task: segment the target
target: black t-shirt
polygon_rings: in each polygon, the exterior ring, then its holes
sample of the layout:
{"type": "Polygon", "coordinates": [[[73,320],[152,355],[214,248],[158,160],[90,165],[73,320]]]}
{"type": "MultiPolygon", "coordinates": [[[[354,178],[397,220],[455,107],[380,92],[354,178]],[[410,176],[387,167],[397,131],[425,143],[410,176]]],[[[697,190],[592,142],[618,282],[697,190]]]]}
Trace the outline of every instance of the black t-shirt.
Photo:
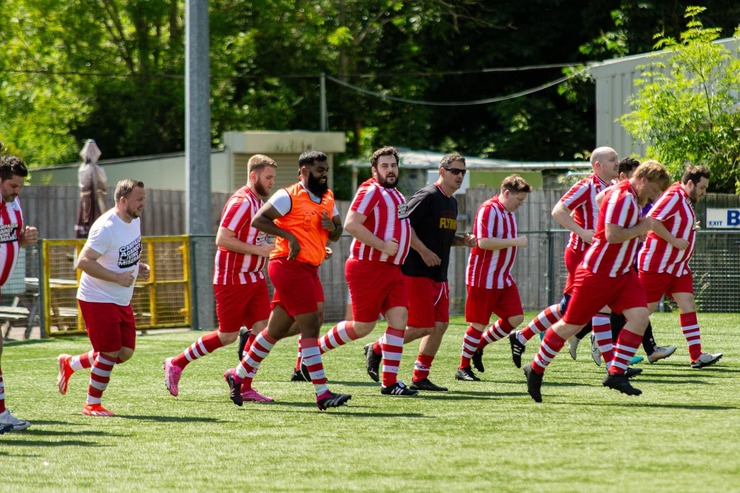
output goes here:
{"type": "Polygon", "coordinates": [[[434,183],[417,191],[408,202],[408,211],[410,223],[419,239],[428,248],[437,254],[441,260],[441,265],[430,267],[425,264],[419,253],[411,248],[402,268],[403,273],[410,276],[419,277],[427,277],[438,282],[447,281],[447,274],[451,248],[456,234],[457,224],[457,202],[454,196],[446,196],[434,183]]]}

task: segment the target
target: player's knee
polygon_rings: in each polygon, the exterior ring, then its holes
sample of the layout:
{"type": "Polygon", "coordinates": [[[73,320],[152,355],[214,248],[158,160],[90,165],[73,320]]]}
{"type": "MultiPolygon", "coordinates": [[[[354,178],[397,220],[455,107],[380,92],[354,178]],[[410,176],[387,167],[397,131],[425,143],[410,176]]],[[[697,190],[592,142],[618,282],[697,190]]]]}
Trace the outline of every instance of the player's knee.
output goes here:
{"type": "Polygon", "coordinates": [[[519,325],[523,323],[524,319],[524,315],[522,314],[510,317],[508,319],[509,324],[511,325],[513,329],[516,329],[519,325]]]}
{"type": "Polygon", "coordinates": [[[131,348],[127,348],[123,347],[118,353],[117,362],[115,363],[120,364],[124,363],[132,358],[134,351],[135,350],[131,348]]]}
{"type": "Polygon", "coordinates": [[[223,332],[219,330],[218,332],[219,338],[223,345],[228,345],[233,343],[237,340],[239,333],[238,331],[234,332],[223,332]]]}

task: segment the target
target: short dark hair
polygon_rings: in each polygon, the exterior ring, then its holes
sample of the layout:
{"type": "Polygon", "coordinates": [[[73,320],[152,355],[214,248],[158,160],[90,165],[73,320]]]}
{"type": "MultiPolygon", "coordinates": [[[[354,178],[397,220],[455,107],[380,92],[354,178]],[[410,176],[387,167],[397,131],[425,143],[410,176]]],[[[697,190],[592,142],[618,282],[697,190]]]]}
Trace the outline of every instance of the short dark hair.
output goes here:
{"type": "Polygon", "coordinates": [[[464,166],[466,163],[466,161],[462,155],[458,154],[447,154],[442,157],[440,164],[440,167],[448,168],[453,162],[458,161],[462,162],[464,166]]]}
{"type": "Polygon", "coordinates": [[[396,159],[397,164],[399,160],[399,155],[397,150],[394,147],[388,146],[377,149],[375,152],[374,152],[370,160],[372,168],[377,168],[378,159],[382,156],[388,156],[393,155],[396,159]]]}
{"type": "Polygon", "coordinates": [[[20,176],[24,178],[28,176],[28,170],[21,158],[11,155],[0,157],[0,180],[3,181],[10,179],[15,175],[20,176]]]}
{"type": "Polygon", "coordinates": [[[328,160],[328,156],[324,153],[320,151],[314,150],[309,150],[304,152],[299,156],[298,160],[298,164],[299,168],[302,166],[309,166],[313,165],[316,161],[321,162],[325,162],[328,160]]]}
{"type": "Polygon", "coordinates": [[[686,170],[682,178],[681,182],[685,184],[689,181],[693,182],[694,184],[698,184],[702,177],[703,178],[710,179],[710,171],[708,167],[704,166],[700,166],[690,165],[686,170]]]}
{"type": "Polygon", "coordinates": [[[619,161],[618,173],[623,173],[626,175],[628,175],[634,171],[640,164],[638,160],[631,157],[627,157],[619,161]]]}
{"type": "Polygon", "coordinates": [[[532,190],[531,186],[518,174],[513,174],[508,176],[502,181],[501,188],[501,192],[507,190],[511,193],[519,193],[523,192],[530,193],[532,190]]]}
{"type": "Polygon", "coordinates": [[[130,179],[125,179],[118,182],[115,190],[114,195],[116,203],[123,197],[128,197],[135,187],[144,188],[144,184],[142,181],[138,181],[130,179]]]}

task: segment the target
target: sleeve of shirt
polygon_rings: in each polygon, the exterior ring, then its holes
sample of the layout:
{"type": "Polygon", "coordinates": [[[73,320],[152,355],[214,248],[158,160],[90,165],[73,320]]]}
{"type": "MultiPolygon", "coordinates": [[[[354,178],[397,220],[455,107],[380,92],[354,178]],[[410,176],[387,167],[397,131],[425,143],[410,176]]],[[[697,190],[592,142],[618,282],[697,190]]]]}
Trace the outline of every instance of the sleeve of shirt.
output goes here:
{"type": "Polygon", "coordinates": [[[357,193],[351,205],[351,210],[367,217],[374,207],[377,201],[377,196],[376,189],[369,187],[362,187],[357,193]]]}
{"type": "Polygon", "coordinates": [[[279,189],[268,201],[277,211],[279,213],[284,216],[286,214],[291,210],[292,202],[290,197],[285,189],[279,189]]]}
{"type": "Polygon", "coordinates": [[[674,215],[676,212],[680,197],[677,193],[670,194],[665,194],[658,199],[658,200],[650,210],[648,216],[656,219],[662,222],[674,215]]]}
{"type": "Polygon", "coordinates": [[[632,210],[637,208],[637,204],[629,193],[613,193],[609,201],[605,219],[605,223],[610,224],[614,224],[622,227],[626,227],[632,216],[632,210]]]}
{"type": "Polygon", "coordinates": [[[478,238],[490,238],[493,236],[492,232],[496,230],[496,225],[497,215],[491,206],[487,205],[479,209],[476,220],[476,232],[475,236],[478,238]]]}
{"type": "Polygon", "coordinates": [[[249,202],[242,197],[236,197],[231,199],[225,208],[220,226],[228,229],[232,231],[237,231],[243,228],[244,224],[251,220],[251,216],[249,213],[249,202]]]}
{"type": "Polygon", "coordinates": [[[98,228],[95,228],[90,231],[86,244],[87,246],[101,255],[108,251],[110,247],[112,238],[109,228],[102,227],[98,228]]]}
{"type": "Polygon", "coordinates": [[[408,216],[412,227],[415,227],[422,222],[428,211],[431,200],[431,196],[422,189],[411,197],[408,203],[408,216]]]}
{"type": "Polygon", "coordinates": [[[588,185],[585,181],[581,181],[570,188],[566,194],[561,198],[561,202],[571,211],[575,209],[584,203],[588,197],[588,185]]]}

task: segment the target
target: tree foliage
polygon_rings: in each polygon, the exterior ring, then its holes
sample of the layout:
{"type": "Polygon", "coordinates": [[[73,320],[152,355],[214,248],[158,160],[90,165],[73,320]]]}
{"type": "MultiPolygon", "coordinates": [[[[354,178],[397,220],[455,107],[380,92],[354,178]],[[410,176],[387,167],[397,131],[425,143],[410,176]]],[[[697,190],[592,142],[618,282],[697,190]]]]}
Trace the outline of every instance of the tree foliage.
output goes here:
{"type": "MultiPolygon", "coordinates": [[[[491,2],[483,0],[345,0],[210,0],[211,133],[213,146],[220,146],[223,133],[229,130],[320,130],[320,74],[327,74],[328,129],[347,133],[348,157],[366,156],[379,145],[394,145],[517,160],[570,160],[594,148],[594,89],[592,81],[580,76],[565,84],[494,104],[443,106],[418,103],[469,101],[500,97],[542,86],[562,76],[562,64],[575,64],[642,51],[644,33],[675,25],[669,13],[678,0],[653,0],[649,3],[626,0],[533,0],[526,2],[491,2]],[[394,102],[375,93],[418,102],[394,102]]],[[[95,138],[106,159],[184,150],[184,0],[15,0],[3,3],[0,30],[0,139],[15,148],[33,166],[75,161],[84,139],[95,138]]],[[[739,9],[730,2],[719,11],[731,14],[739,9]]]]}
{"type": "Polygon", "coordinates": [[[705,9],[698,7],[691,7],[686,9],[687,27],[678,39],[662,34],[657,35],[656,49],[666,50],[655,55],[649,65],[643,67],[642,75],[636,82],[640,89],[629,101],[633,110],[622,117],[622,123],[633,137],[650,144],[648,152],[666,165],[675,177],[680,176],[687,162],[707,165],[711,169],[713,189],[720,191],[740,191],[740,60],[736,44],[732,50],[714,42],[720,35],[719,28],[705,28],[698,17],[705,9]]]}

